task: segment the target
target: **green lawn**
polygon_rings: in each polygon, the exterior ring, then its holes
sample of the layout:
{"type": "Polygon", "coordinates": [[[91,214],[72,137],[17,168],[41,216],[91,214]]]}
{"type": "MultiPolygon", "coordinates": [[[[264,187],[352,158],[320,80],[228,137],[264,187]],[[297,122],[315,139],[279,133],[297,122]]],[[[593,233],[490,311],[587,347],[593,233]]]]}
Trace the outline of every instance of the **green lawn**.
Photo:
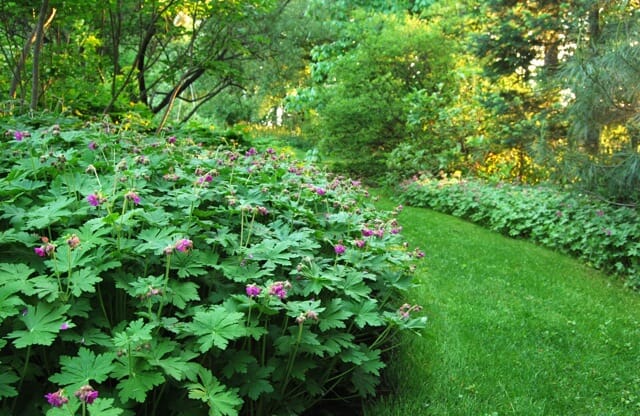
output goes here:
{"type": "MultiPolygon", "coordinates": [[[[405,236],[412,245],[421,247],[428,254],[417,272],[421,285],[413,293],[410,301],[422,304],[429,319],[429,325],[422,337],[405,336],[405,343],[395,354],[386,376],[393,391],[366,407],[366,415],[623,415],[640,414],[640,295],[625,288],[618,282],[584,266],[570,258],[526,242],[509,239],[452,217],[417,208],[405,208],[400,217],[405,236]]],[[[392,206],[387,200],[379,204],[386,209],[392,206]]]]}

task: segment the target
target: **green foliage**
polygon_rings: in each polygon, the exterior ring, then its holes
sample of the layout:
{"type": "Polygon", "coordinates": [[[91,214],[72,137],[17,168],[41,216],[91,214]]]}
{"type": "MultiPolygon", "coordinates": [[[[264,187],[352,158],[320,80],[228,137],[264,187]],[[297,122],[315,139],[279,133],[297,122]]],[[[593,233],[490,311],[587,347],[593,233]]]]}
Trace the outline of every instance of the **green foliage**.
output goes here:
{"type": "Polygon", "coordinates": [[[640,237],[637,210],[628,207],[611,205],[584,195],[558,190],[552,187],[513,185],[502,183],[492,184],[453,178],[440,180],[420,180],[406,184],[401,197],[411,204],[427,207],[467,219],[509,236],[529,239],[545,246],[571,254],[583,260],[592,266],[623,277],[629,286],[638,287],[640,280],[640,253],[637,242],[640,237]]]}
{"type": "Polygon", "coordinates": [[[308,106],[317,112],[318,118],[310,130],[326,152],[346,161],[362,175],[382,171],[379,166],[388,152],[407,137],[406,126],[409,108],[405,97],[417,90],[424,90],[427,95],[441,88],[449,92],[451,62],[446,40],[437,28],[418,19],[402,15],[367,14],[363,12],[355,12],[353,16],[361,23],[357,25],[344,25],[339,39],[334,42],[320,45],[312,50],[313,63],[311,76],[314,83],[312,89],[292,98],[291,108],[308,106]]]}
{"type": "Polygon", "coordinates": [[[0,411],[15,414],[102,414],[241,415],[299,415],[321,401],[374,395],[386,357],[382,352],[393,347],[398,331],[417,331],[425,326],[425,317],[402,310],[402,297],[412,286],[412,271],[416,253],[403,244],[394,212],[377,211],[358,182],[328,173],[270,149],[241,148],[234,139],[190,126],[188,134],[178,130],[162,136],[148,135],[128,125],[77,123],[62,118],[56,126],[46,117],[3,121],[0,166],[0,301],[0,396],[4,397],[0,411]],[[99,391],[99,397],[85,400],[82,391],[99,391]]]}

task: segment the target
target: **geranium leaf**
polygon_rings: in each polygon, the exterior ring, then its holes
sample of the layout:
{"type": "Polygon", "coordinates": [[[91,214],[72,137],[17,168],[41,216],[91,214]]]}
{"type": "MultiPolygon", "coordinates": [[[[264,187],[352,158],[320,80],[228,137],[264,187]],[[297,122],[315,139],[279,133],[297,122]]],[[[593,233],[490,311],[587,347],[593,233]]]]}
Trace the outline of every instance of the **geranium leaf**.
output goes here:
{"type": "Polygon", "coordinates": [[[207,369],[202,369],[199,375],[200,383],[187,384],[189,398],[205,402],[209,407],[209,416],[233,416],[238,415],[238,410],[243,403],[237,393],[237,389],[230,389],[222,384],[212,375],[211,371],[207,369]]]}
{"type": "Polygon", "coordinates": [[[54,306],[47,303],[40,303],[34,307],[29,304],[25,313],[19,318],[26,326],[26,330],[17,330],[13,331],[6,336],[9,338],[14,339],[13,344],[18,348],[24,348],[31,345],[43,345],[47,346],[52,344],[62,325],[65,320],[64,315],[69,308],[69,305],[54,306]]]}
{"type": "Polygon", "coordinates": [[[123,409],[113,407],[114,399],[110,398],[99,398],[93,402],[92,405],[87,407],[88,409],[89,416],[118,416],[123,413],[123,409]]]}
{"type": "Polygon", "coordinates": [[[12,384],[19,380],[19,377],[5,367],[0,370],[0,398],[7,397],[15,397],[18,393],[16,389],[12,384]]]}
{"type": "Polygon", "coordinates": [[[198,342],[200,345],[200,351],[204,353],[215,347],[224,350],[227,346],[229,341],[247,335],[243,323],[244,314],[237,312],[233,312],[229,313],[224,307],[216,306],[204,311],[201,310],[196,312],[192,322],[186,325],[188,330],[198,337],[198,342]]]}
{"type": "Polygon", "coordinates": [[[371,326],[379,326],[384,322],[378,311],[378,306],[375,300],[369,299],[361,303],[351,303],[349,310],[353,313],[356,326],[362,328],[368,325],[371,326]]]}
{"type": "Polygon", "coordinates": [[[318,326],[322,332],[335,328],[346,328],[345,320],[351,317],[353,313],[345,308],[342,299],[338,298],[333,298],[324,311],[319,316],[319,321],[318,326]]]}
{"type": "Polygon", "coordinates": [[[162,254],[165,248],[175,243],[177,229],[174,227],[166,227],[164,228],[154,228],[141,231],[138,236],[144,243],[138,245],[135,249],[136,252],[143,253],[147,251],[151,251],[155,254],[162,254]]]}
{"type": "Polygon", "coordinates": [[[95,288],[96,283],[98,283],[102,280],[93,269],[89,268],[85,268],[81,269],[72,271],[70,282],[71,292],[74,296],[79,297],[83,292],[94,293],[96,289],[95,288]]]}
{"type": "Polygon", "coordinates": [[[156,386],[162,384],[165,380],[161,373],[154,371],[136,371],[131,375],[118,383],[117,388],[119,391],[119,397],[121,401],[125,402],[130,399],[132,399],[140,403],[146,402],[147,392],[156,386]]]}
{"type": "Polygon", "coordinates": [[[110,373],[113,369],[113,361],[115,358],[115,354],[107,353],[97,355],[92,351],[82,346],[75,357],[65,356],[60,356],[61,371],[51,376],[49,379],[52,383],[67,387],[69,391],[74,391],[78,388],[93,381],[100,383],[107,379],[110,373]]]}
{"type": "Polygon", "coordinates": [[[188,301],[196,300],[196,301],[200,299],[198,292],[198,285],[193,282],[182,282],[174,280],[170,280],[168,285],[169,289],[168,294],[170,302],[174,305],[180,309],[184,309],[188,301]]]}

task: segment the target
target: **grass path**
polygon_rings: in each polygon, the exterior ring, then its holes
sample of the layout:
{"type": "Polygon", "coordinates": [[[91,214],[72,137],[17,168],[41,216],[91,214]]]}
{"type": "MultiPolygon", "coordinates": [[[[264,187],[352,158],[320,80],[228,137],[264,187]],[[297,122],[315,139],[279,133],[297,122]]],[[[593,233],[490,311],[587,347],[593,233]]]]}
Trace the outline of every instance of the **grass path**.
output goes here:
{"type": "MultiPolygon", "coordinates": [[[[640,415],[640,295],[622,287],[619,283],[567,257],[526,242],[509,239],[452,217],[417,208],[405,208],[400,217],[404,235],[413,246],[420,246],[428,255],[417,271],[422,284],[412,292],[410,301],[422,304],[429,319],[429,325],[422,337],[407,336],[405,344],[395,353],[387,376],[395,391],[367,406],[366,415],[474,415],[640,415]]],[[[388,201],[381,201],[381,208],[394,206],[388,201]]]]}

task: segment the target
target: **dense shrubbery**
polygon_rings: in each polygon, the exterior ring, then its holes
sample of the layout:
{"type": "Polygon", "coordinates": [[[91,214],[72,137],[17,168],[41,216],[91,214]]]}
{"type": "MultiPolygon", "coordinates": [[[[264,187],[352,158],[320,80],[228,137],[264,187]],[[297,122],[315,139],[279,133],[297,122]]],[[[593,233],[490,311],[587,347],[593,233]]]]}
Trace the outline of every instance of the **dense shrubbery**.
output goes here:
{"type": "Polygon", "coordinates": [[[586,196],[543,186],[524,186],[501,183],[493,184],[472,180],[461,180],[457,178],[448,178],[443,180],[427,179],[413,181],[403,186],[402,198],[410,205],[427,207],[467,219],[509,236],[528,239],[581,258],[594,267],[624,277],[629,285],[640,287],[640,219],[636,210],[627,207],[613,206],[586,196]]]}
{"type": "Polygon", "coordinates": [[[301,413],[320,400],[374,395],[384,356],[398,330],[423,328],[424,318],[416,315],[417,306],[403,304],[399,295],[412,286],[412,264],[423,252],[404,244],[393,212],[376,212],[358,182],[325,174],[313,166],[291,160],[273,150],[238,149],[213,135],[187,136],[179,132],[161,137],[143,135],[105,122],[78,127],[66,120],[22,125],[4,120],[0,165],[0,376],[0,413],[66,415],[88,410],[90,414],[154,414],[197,415],[288,415],[301,413]]]}

